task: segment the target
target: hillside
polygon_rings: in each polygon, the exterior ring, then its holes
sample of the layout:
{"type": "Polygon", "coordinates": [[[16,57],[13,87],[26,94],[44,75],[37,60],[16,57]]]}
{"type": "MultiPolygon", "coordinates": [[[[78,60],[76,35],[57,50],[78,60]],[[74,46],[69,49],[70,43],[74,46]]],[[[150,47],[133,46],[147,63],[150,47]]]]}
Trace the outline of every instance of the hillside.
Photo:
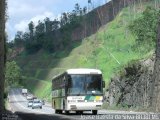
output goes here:
{"type": "Polygon", "coordinates": [[[141,16],[142,11],[144,10],[146,5],[153,4],[152,3],[146,3],[142,5],[144,6],[138,4],[135,6],[125,8],[118,14],[114,20],[100,28],[96,33],[91,36],[86,38],[81,41],[74,41],[72,45],[72,49],[63,51],[60,51],[53,54],[47,53],[42,50],[35,54],[28,55],[25,51],[18,56],[15,59],[19,65],[22,69],[23,75],[23,80],[20,82],[38,96],[49,100],[51,99],[47,96],[51,96],[51,81],[52,77],[62,72],[66,69],[71,68],[83,68],[81,67],[90,68],[97,68],[102,70],[104,79],[106,82],[107,87],[111,77],[120,70],[131,61],[141,59],[146,57],[152,54],[153,47],[146,44],[142,47],[139,47],[139,49],[135,49],[135,44],[136,45],[135,41],[136,37],[129,32],[128,28],[128,24],[135,19],[141,16]]]}

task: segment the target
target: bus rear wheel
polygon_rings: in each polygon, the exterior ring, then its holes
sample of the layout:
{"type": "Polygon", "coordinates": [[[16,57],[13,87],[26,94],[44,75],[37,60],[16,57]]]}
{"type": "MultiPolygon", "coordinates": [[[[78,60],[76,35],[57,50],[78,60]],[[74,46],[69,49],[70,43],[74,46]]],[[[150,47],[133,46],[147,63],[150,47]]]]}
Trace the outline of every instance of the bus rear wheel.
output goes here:
{"type": "Polygon", "coordinates": [[[92,114],[95,115],[97,115],[97,110],[92,110],[92,114]]]}
{"type": "Polygon", "coordinates": [[[62,114],[62,110],[59,110],[59,114],[62,114]]]}
{"type": "Polygon", "coordinates": [[[66,109],[65,114],[68,115],[69,113],[68,109],[67,111],[66,109]]]}

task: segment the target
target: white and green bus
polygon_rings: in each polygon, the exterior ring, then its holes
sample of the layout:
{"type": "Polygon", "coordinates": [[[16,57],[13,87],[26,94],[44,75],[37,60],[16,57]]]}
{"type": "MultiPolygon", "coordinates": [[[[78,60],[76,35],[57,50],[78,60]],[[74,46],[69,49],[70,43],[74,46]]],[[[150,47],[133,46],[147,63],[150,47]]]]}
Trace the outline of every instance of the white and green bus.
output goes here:
{"type": "Polygon", "coordinates": [[[52,106],[54,110],[55,108],[55,113],[62,113],[63,110],[67,114],[71,111],[75,111],[78,113],[82,114],[84,110],[85,111],[92,111],[93,114],[97,114],[97,110],[101,109],[103,102],[103,89],[105,86],[105,84],[102,77],[102,73],[100,70],[94,69],[69,69],[64,72],[64,73],[57,76],[52,79],[52,106]]]}

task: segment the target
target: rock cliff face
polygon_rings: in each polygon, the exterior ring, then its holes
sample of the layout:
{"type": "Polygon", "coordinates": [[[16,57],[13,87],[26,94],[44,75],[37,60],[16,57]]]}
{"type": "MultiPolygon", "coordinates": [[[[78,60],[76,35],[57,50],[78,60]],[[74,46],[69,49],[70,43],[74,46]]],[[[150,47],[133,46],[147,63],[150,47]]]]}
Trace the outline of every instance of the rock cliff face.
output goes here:
{"type": "Polygon", "coordinates": [[[92,11],[84,16],[83,17],[83,21],[81,21],[81,24],[77,28],[72,31],[72,40],[79,40],[89,36],[92,34],[93,34],[102,26],[113,20],[118,13],[125,7],[130,6],[128,5],[133,5],[137,2],[143,2],[152,1],[150,0],[112,0],[104,5],[97,8],[92,11]]]}
{"type": "Polygon", "coordinates": [[[158,33],[157,35],[156,48],[156,55],[155,62],[154,66],[153,77],[152,76],[153,83],[151,87],[151,95],[152,93],[151,100],[151,105],[152,111],[156,112],[160,112],[160,17],[159,19],[157,30],[157,34],[158,33]]]}
{"type": "Polygon", "coordinates": [[[154,65],[155,57],[153,57],[151,58],[146,60],[142,60],[138,62],[133,63],[129,65],[125,68],[123,70],[120,74],[112,78],[110,83],[109,88],[106,93],[106,100],[109,104],[110,106],[115,105],[120,105],[126,107],[139,107],[144,108],[149,107],[150,103],[151,95],[151,86],[153,82],[152,77],[154,65]]]}

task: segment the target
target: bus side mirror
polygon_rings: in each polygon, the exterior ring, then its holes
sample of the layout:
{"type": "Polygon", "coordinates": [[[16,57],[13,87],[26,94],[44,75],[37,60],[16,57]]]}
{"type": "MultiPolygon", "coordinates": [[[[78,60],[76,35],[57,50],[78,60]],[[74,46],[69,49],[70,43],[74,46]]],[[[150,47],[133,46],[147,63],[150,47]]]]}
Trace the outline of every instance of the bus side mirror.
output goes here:
{"type": "Polygon", "coordinates": [[[105,81],[102,81],[102,87],[105,88],[105,81]]]}

